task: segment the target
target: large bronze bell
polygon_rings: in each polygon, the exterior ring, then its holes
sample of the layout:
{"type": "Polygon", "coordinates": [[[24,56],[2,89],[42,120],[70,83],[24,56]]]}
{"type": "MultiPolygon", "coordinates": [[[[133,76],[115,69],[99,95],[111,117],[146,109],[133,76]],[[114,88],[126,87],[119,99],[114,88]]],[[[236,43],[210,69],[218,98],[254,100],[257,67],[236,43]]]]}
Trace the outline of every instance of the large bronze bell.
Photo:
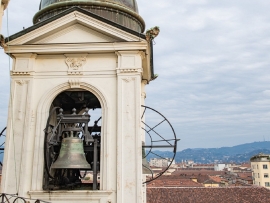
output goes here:
{"type": "Polygon", "coordinates": [[[83,140],[77,137],[67,137],[69,138],[64,138],[62,141],[61,147],[59,155],[57,159],[53,164],[51,168],[54,169],[91,169],[90,165],[86,160],[85,154],[83,148],[83,140]]]}

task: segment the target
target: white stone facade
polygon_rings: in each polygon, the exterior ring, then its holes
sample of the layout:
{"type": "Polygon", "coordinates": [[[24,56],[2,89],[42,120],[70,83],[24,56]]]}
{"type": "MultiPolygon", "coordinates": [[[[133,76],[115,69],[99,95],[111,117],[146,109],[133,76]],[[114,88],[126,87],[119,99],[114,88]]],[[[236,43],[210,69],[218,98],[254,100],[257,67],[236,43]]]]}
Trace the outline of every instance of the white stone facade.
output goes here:
{"type": "Polygon", "coordinates": [[[13,59],[13,67],[11,73],[12,81],[6,141],[2,182],[2,192],[12,194],[18,192],[19,196],[45,200],[55,203],[83,202],[106,203],[139,203],[144,202],[145,188],[142,184],[143,177],[142,172],[142,155],[141,106],[144,102],[145,95],[144,87],[151,79],[149,43],[144,39],[77,11],[73,11],[62,17],[38,27],[10,41],[5,48],[5,52],[10,54],[13,59]],[[86,90],[91,92],[98,98],[102,108],[102,144],[101,149],[100,190],[94,191],[87,190],[67,191],[43,191],[42,187],[44,167],[43,154],[44,130],[49,113],[49,109],[54,98],[63,91],[72,89],[77,90],[86,90]]]}

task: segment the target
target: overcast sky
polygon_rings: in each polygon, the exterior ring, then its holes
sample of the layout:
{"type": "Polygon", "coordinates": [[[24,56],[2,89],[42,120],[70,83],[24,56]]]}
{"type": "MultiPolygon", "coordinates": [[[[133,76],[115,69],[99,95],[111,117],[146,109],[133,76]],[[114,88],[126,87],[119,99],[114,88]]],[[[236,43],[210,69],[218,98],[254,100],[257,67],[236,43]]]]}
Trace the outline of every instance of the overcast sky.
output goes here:
{"type": "MultiPolygon", "coordinates": [[[[137,0],[140,14],[145,19],[147,29],[158,25],[161,31],[159,36],[155,39],[154,53],[155,73],[160,76],[147,87],[147,95],[146,104],[164,114],[170,120],[180,140],[178,149],[193,148],[232,146],[244,143],[257,141],[270,140],[270,11],[270,2],[263,0],[173,0],[137,0]]],[[[13,34],[32,25],[32,18],[38,10],[39,0],[11,0],[9,7],[9,18],[8,23],[9,33],[13,34]]],[[[0,127],[4,127],[6,123],[9,92],[9,60],[0,48],[1,88],[0,93],[0,127]]],[[[7,12],[5,12],[2,33],[7,37],[7,12]]]]}

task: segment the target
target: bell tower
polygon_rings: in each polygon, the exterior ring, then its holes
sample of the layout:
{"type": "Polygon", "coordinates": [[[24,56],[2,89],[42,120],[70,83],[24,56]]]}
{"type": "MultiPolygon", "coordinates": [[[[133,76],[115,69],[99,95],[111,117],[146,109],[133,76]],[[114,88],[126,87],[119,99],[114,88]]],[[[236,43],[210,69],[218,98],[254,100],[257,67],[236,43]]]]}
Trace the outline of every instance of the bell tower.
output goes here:
{"type": "Polygon", "coordinates": [[[145,202],[145,196],[144,177],[142,167],[142,143],[144,139],[141,128],[141,107],[144,103],[145,95],[145,87],[154,77],[152,63],[151,37],[147,37],[143,34],[145,27],[143,19],[139,16],[136,0],[94,0],[41,0],[40,7],[33,20],[34,25],[22,31],[11,36],[1,44],[7,54],[13,58],[13,64],[11,72],[11,90],[6,138],[1,187],[2,192],[45,201],[56,203],[92,202],[97,203],[138,203],[145,202]]]}

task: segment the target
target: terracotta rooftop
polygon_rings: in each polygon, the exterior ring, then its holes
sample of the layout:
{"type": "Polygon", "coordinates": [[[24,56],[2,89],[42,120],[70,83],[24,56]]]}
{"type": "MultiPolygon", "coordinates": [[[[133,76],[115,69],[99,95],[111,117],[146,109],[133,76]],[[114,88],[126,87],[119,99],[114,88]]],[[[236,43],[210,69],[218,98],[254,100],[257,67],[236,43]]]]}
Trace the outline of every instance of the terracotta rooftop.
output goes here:
{"type": "Polygon", "coordinates": [[[241,167],[244,167],[251,168],[251,163],[245,163],[241,164],[241,167]]]}
{"type": "Polygon", "coordinates": [[[214,164],[194,164],[193,167],[196,166],[203,166],[214,167],[214,164]]]}
{"type": "Polygon", "coordinates": [[[225,173],[225,171],[220,171],[208,170],[204,169],[200,170],[181,170],[183,169],[175,171],[171,174],[174,175],[178,175],[182,174],[191,175],[224,175],[225,173]]]}
{"type": "MultiPolygon", "coordinates": [[[[211,179],[210,177],[209,175],[195,175],[191,174],[193,175],[181,174],[177,174],[179,175],[174,175],[166,176],[164,175],[158,178],[157,180],[173,180],[171,179],[181,181],[185,180],[189,180],[193,181],[190,179],[197,179],[198,184],[199,183],[203,183],[208,180],[211,179]]],[[[215,176],[211,176],[211,177],[215,177],[212,180],[216,181],[220,177],[215,178],[216,177],[215,176]]],[[[219,182],[221,182],[220,180],[219,182]]]]}
{"type": "Polygon", "coordinates": [[[147,187],[205,187],[200,183],[198,183],[188,179],[157,179],[147,184],[147,187]]]}
{"type": "Polygon", "coordinates": [[[211,179],[207,180],[204,182],[202,183],[205,184],[219,184],[219,183],[211,179]]]}
{"type": "Polygon", "coordinates": [[[209,176],[210,179],[218,183],[222,182],[222,178],[218,176],[209,176]]]}
{"type": "Polygon", "coordinates": [[[261,203],[270,202],[270,190],[262,187],[239,187],[217,188],[165,188],[147,187],[147,203],[261,203]]]}
{"type": "Polygon", "coordinates": [[[247,172],[249,173],[238,173],[238,176],[239,178],[248,180],[252,179],[252,172],[247,172]]]}

